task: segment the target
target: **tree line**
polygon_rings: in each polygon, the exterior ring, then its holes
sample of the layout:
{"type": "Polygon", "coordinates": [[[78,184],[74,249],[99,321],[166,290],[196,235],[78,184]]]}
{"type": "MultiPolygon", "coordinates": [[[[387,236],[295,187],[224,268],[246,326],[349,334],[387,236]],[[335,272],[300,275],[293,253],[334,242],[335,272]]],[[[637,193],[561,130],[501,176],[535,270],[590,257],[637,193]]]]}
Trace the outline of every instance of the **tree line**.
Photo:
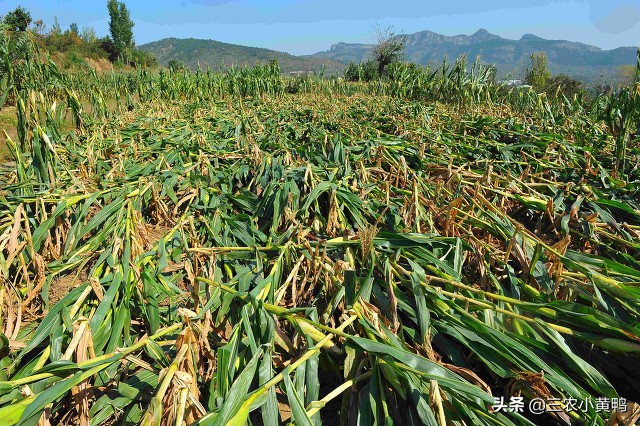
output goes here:
{"type": "Polygon", "coordinates": [[[85,58],[94,59],[104,58],[117,65],[121,64],[136,67],[152,66],[157,65],[157,60],[152,54],[136,49],[133,33],[134,23],[125,4],[116,0],[108,0],[106,5],[109,16],[109,34],[99,38],[92,27],[84,27],[80,29],[77,23],[71,23],[67,29],[63,30],[56,16],[50,28],[40,19],[33,20],[30,11],[20,6],[0,18],[0,24],[3,37],[9,40],[12,45],[21,45],[17,42],[28,33],[32,35],[37,44],[45,48],[53,54],[58,52],[64,54],[62,59],[63,65],[72,66],[86,63],[85,58]]]}

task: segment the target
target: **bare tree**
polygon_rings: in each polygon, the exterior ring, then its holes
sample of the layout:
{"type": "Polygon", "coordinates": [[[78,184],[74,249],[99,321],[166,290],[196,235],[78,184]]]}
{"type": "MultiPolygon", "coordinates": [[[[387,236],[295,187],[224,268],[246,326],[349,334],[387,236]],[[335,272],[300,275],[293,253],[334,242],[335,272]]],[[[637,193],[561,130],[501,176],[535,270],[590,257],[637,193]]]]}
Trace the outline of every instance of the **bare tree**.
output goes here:
{"type": "Polygon", "coordinates": [[[374,34],[375,46],[373,52],[374,59],[378,66],[378,72],[380,76],[382,76],[387,65],[399,61],[403,59],[403,52],[407,39],[405,35],[396,35],[390,27],[383,29],[377,24],[374,29],[374,34]]]}

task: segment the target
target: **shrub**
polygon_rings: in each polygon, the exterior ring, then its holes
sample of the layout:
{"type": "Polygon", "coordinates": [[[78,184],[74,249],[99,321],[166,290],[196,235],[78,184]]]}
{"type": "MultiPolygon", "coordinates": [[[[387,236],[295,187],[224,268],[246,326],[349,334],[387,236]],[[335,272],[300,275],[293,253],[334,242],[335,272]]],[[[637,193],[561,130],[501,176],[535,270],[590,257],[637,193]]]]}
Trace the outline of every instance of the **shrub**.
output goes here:
{"type": "Polygon", "coordinates": [[[345,80],[353,82],[358,81],[363,81],[368,82],[379,78],[378,68],[376,62],[372,60],[367,60],[369,61],[359,63],[357,64],[353,62],[350,63],[345,71],[344,76],[345,80]]]}

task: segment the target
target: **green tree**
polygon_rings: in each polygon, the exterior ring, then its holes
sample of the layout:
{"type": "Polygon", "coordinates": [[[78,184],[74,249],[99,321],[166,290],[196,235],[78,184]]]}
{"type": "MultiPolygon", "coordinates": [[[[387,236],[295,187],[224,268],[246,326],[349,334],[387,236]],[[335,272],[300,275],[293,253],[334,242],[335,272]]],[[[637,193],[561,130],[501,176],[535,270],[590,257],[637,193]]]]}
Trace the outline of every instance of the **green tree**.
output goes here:
{"type": "Polygon", "coordinates": [[[168,68],[173,72],[181,71],[182,70],[186,68],[185,64],[181,61],[174,59],[173,59],[168,62],[168,68]]]}
{"type": "Polygon", "coordinates": [[[536,52],[531,54],[530,59],[530,64],[525,73],[525,82],[533,87],[536,91],[542,91],[546,88],[548,80],[551,76],[547,66],[547,58],[545,52],[536,52]]]}
{"type": "Polygon", "coordinates": [[[32,20],[30,13],[25,9],[19,6],[15,10],[8,13],[4,18],[4,23],[11,31],[18,32],[25,32],[32,20]]]}
{"type": "Polygon", "coordinates": [[[77,36],[79,35],[79,31],[77,23],[76,24],[75,22],[70,24],[69,30],[72,35],[77,36]]]}
{"type": "Polygon", "coordinates": [[[135,49],[132,53],[132,60],[133,64],[136,68],[140,67],[144,68],[149,67],[154,67],[158,66],[156,57],[150,52],[138,49],[135,49]]]}
{"type": "Polygon", "coordinates": [[[51,36],[58,36],[62,34],[62,29],[59,23],[57,16],[54,16],[54,23],[51,28],[50,33],[51,36]]]}
{"type": "Polygon", "coordinates": [[[631,86],[635,82],[636,66],[630,65],[624,65],[620,67],[620,82],[621,86],[626,87],[631,86]]]}
{"type": "Polygon", "coordinates": [[[90,43],[95,43],[98,39],[96,35],[95,29],[92,27],[82,27],[81,33],[80,36],[85,42],[90,43]]]}
{"type": "Polygon", "coordinates": [[[129,12],[124,3],[116,0],[108,0],[107,5],[110,17],[109,28],[116,56],[118,59],[122,59],[126,57],[127,50],[134,46],[133,33],[133,28],[134,24],[130,17],[129,12]]]}
{"type": "Polygon", "coordinates": [[[558,75],[551,77],[547,80],[545,91],[547,94],[552,95],[562,94],[570,99],[577,95],[583,91],[582,82],[572,78],[565,74],[558,74],[558,75]]]}
{"type": "Polygon", "coordinates": [[[378,26],[374,30],[376,44],[373,51],[373,56],[378,68],[378,74],[381,78],[385,69],[389,64],[402,60],[403,52],[406,42],[406,37],[396,35],[389,27],[382,29],[378,26]]]}
{"type": "Polygon", "coordinates": [[[379,78],[378,70],[377,65],[375,61],[370,59],[365,62],[357,64],[353,62],[349,64],[344,73],[344,80],[354,82],[357,81],[363,81],[367,82],[379,78]]]}

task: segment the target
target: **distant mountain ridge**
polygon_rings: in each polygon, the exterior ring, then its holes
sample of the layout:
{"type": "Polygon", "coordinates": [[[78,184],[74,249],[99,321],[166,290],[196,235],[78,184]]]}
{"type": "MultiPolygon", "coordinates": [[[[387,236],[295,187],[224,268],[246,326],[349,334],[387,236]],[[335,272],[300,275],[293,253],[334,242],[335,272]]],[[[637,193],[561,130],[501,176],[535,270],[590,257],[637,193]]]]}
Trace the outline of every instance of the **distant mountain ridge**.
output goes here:
{"type": "MultiPolygon", "coordinates": [[[[448,36],[429,31],[423,31],[406,35],[405,57],[408,61],[423,65],[440,65],[446,57],[449,64],[461,55],[466,54],[472,63],[478,55],[482,62],[497,65],[499,77],[511,76],[521,79],[532,52],[543,51],[547,54],[550,71],[555,74],[562,73],[590,82],[598,82],[601,78],[609,81],[619,77],[621,65],[635,65],[637,47],[622,47],[610,50],[605,50],[587,44],[562,40],[548,40],[532,34],[525,34],[518,40],[507,39],[491,33],[485,29],[481,29],[470,35],[448,36]]],[[[233,65],[252,65],[277,59],[283,72],[306,71],[319,71],[324,65],[328,74],[342,71],[349,62],[358,62],[371,58],[374,44],[340,42],[331,46],[329,50],[309,55],[298,56],[263,48],[250,47],[211,40],[166,38],[155,42],[145,44],[139,47],[153,53],[161,64],[166,66],[172,58],[183,62],[192,70],[198,66],[215,68],[233,65]]]]}
{"type": "MultiPolygon", "coordinates": [[[[531,53],[543,50],[547,56],[551,73],[565,73],[589,81],[596,81],[602,76],[610,78],[619,72],[619,67],[623,65],[635,65],[637,47],[622,47],[610,50],[605,50],[587,44],[562,40],[548,40],[532,34],[525,34],[518,40],[505,39],[483,28],[470,35],[447,36],[429,31],[423,31],[406,35],[405,56],[407,60],[422,65],[441,64],[445,57],[451,62],[465,53],[472,62],[478,55],[484,63],[497,65],[499,75],[512,75],[520,78],[528,64],[531,53]]],[[[346,63],[353,61],[358,62],[370,58],[374,44],[350,43],[339,42],[326,51],[306,56],[312,58],[331,59],[346,63]]]]}
{"type": "Polygon", "coordinates": [[[211,40],[189,38],[185,39],[171,38],[166,38],[139,46],[140,49],[153,53],[160,64],[166,66],[172,60],[177,60],[182,62],[191,69],[195,69],[199,66],[205,69],[209,67],[214,70],[220,67],[229,67],[233,65],[254,65],[258,63],[266,63],[276,58],[283,72],[306,71],[320,71],[324,65],[329,73],[345,68],[344,64],[331,59],[307,57],[301,57],[268,49],[244,46],[211,40]]]}

